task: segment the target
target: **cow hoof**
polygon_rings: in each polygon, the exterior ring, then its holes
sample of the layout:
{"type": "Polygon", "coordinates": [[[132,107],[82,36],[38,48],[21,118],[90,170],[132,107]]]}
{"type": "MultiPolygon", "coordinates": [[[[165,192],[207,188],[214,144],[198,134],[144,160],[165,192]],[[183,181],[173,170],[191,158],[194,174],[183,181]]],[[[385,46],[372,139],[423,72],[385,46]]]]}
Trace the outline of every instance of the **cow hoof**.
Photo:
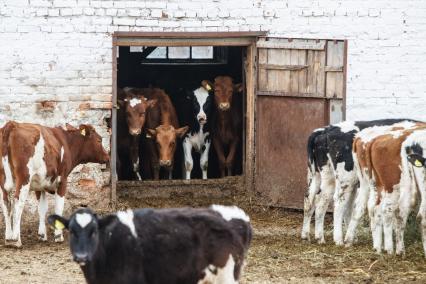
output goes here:
{"type": "Polygon", "coordinates": [[[343,246],[344,245],[343,241],[339,240],[341,241],[335,241],[335,245],[338,246],[343,246]]]}
{"type": "Polygon", "coordinates": [[[325,244],[325,239],[323,238],[319,238],[321,239],[317,239],[317,243],[320,244],[325,244]]]}
{"type": "Polygon", "coordinates": [[[5,245],[6,247],[21,248],[22,246],[21,240],[5,240],[5,245]]]}
{"type": "Polygon", "coordinates": [[[62,243],[64,240],[63,235],[55,235],[54,237],[54,241],[57,243],[62,243]]]}
{"type": "Polygon", "coordinates": [[[46,242],[47,241],[47,237],[46,234],[38,234],[38,239],[41,241],[46,242]]]}

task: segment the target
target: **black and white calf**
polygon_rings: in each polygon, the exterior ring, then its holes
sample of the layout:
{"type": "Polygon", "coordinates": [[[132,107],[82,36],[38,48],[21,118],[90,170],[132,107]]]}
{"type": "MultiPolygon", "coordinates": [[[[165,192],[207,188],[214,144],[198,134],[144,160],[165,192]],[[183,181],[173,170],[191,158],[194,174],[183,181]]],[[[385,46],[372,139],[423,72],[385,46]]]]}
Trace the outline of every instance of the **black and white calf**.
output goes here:
{"type": "Polygon", "coordinates": [[[100,218],[87,208],[77,210],[69,219],[56,215],[49,216],[48,220],[50,224],[57,228],[67,228],[70,233],[70,247],[74,260],[79,263],[88,283],[147,283],[151,284],[162,283],[238,283],[246,255],[251,241],[252,231],[248,216],[238,207],[230,207],[218,205],[213,205],[208,208],[195,209],[191,208],[169,209],[144,209],[123,211],[100,218]]]}
{"type": "Polygon", "coordinates": [[[191,179],[191,172],[193,168],[193,162],[192,151],[193,149],[200,154],[200,165],[202,172],[202,178],[207,180],[208,158],[211,143],[209,129],[209,118],[213,105],[213,99],[209,92],[212,88],[206,81],[202,81],[201,86],[190,93],[186,95],[191,105],[190,112],[191,110],[189,126],[190,128],[183,140],[184,161],[185,173],[185,179],[191,179]]]}
{"type": "Polygon", "coordinates": [[[302,232],[302,239],[309,239],[310,223],[313,214],[315,211],[315,239],[320,243],[324,243],[324,218],[328,207],[332,199],[334,200],[333,233],[334,242],[338,245],[343,245],[343,219],[348,224],[351,216],[354,197],[359,183],[355,169],[352,154],[352,144],[356,133],[364,129],[375,126],[391,125],[406,119],[383,119],[385,120],[361,121],[347,121],[315,130],[308,139],[307,151],[308,153],[308,188],[305,195],[304,206],[304,218],[302,232]]]}

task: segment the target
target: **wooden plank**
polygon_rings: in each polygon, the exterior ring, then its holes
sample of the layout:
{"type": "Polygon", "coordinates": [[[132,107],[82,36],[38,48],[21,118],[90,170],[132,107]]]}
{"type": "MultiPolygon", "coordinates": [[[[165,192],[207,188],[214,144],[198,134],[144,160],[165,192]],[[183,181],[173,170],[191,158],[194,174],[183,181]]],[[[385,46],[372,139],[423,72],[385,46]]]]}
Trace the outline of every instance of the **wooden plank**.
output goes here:
{"type": "MultiPolygon", "coordinates": [[[[263,68],[259,68],[258,79],[258,88],[261,90],[267,90],[268,86],[268,74],[267,70],[263,68]]],[[[268,53],[266,49],[261,49],[263,50],[258,50],[259,65],[267,65],[268,59],[268,53]]]]}
{"type": "Polygon", "coordinates": [[[331,99],[329,102],[329,110],[330,124],[334,124],[343,121],[343,101],[340,99],[331,99]]]}
{"type": "MultiPolygon", "coordinates": [[[[296,65],[288,65],[270,64],[259,64],[259,68],[261,69],[272,70],[284,70],[297,71],[308,68],[308,65],[304,64],[296,65]]],[[[259,53],[266,51],[265,49],[261,49],[260,51],[259,49],[259,53]]],[[[260,63],[260,58],[259,61],[260,63]]]]}
{"type": "MultiPolygon", "coordinates": [[[[298,83],[299,85],[299,72],[295,71],[290,71],[290,92],[296,93],[299,92],[298,83]]],[[[293,64],[298,64],[299,58],[299,50],[293,49],[294,50],[290,50],[290,63],[293,64]]]]}
{"type": "Polygon", "coordinates": [[[257,50],[255,44],[253,44],[247,48],[247,63],[245,71],[246,73],[246,140],[245,169],[244,171],[245,175],[245,188],[248,192],[248,194],[254,198],[254,191],[255,169],[256,162],[255,159],[255,124],[256,102],[256,90],[255,92],[256,84],[256,77],[257,77],[255,65],[255,59],[257,50]]]}
{"type": "Polygon", "coordinates": [[[333,41],[331,40],[327,42],[327,70],[333,70],[333,72],[328,72],[326,75],[326,97],[333,98],[343,98],[343,66],[344,46],[344,42],[340,41],[333,41]],[[342,71],[334,71],[338,69],[342,71]]]}
{"type": "Polygon", "coordinates": [[[326,57],[325,51],[315,51],[314,54],[314,74],[313,74],[315,82],[315,92],[319,95],[317,96],[323,97],[325,94],[325,81],[326,79],[324,70],[326,57]]]}
{"type": "Polygon", "coordinates": [[[248,37],[242,38],[172,38],[174,39],[166,38],[162,38],[128,37],[121,37],[117,39],[117,45],[120,46],[248,46],[254,42],[255,38],[248,37]]]}
{"type": "MultiPolygon", "coordinates": [[[[110,201],[112,209],[116,210],[117,199],[117,195],[116,191],[117,183],[118,178],[117,177],[116,167],[117,143],[117,112],[116,107],[112,107],[111,120],[112,133],[110,149],[111,155],[110,161],[111,189],[110,201]]],[[[117,106],[117,60],[118,46],[116,46],[116,38],[117,37],[113,36],[112,41],[112,100],[113,106],[117,106]]]]}
{"type": "Polygon", "coordinates": [[[257,96],[269,96],[288,97],[294,97],[307,98],[322,99],[326,99],[326,98],[318,96],[318,94],[316,93],[307,93],[293,92],[273,91],[258,91],[257,94],[257,96]]]}
{"type": "MultiPolygon", "coordinates": [[[[298,89],[299,93],[306,93],[307,85],[307,68],[305,68],[298,71],[298,89]]],[[[307,50],[299,50],[298,53],[298,64],[307,66],[306,63],[307,50]]]]}
{"type": "Polygon", "coordinates": [[[265,31],[258,31],[240,32],[236,31],[224,32],[118,32],[118,31],[113,34],[116,37],[127,37],[156,38],[226,38],[249,37],[259,37],[264,36],[268,33],[265,31]]]}
{"type": "Polygon", "coordinates": [[[343,72],[343,66],[326,66],[324,71],[327,72],[343,72]]]}
{"type": "Polygon", "coordinates": [[[271,39],[267,41],[258,41],[257,43],[257,47],[259,48],[276,49],[298,49],[307,50],[305,49],[312,50],[324,50],[326,41],[322,40],[323,41],[309,40],[311,41],[303,40],[293,40],[283,39],[277,40],[271,39]]]}

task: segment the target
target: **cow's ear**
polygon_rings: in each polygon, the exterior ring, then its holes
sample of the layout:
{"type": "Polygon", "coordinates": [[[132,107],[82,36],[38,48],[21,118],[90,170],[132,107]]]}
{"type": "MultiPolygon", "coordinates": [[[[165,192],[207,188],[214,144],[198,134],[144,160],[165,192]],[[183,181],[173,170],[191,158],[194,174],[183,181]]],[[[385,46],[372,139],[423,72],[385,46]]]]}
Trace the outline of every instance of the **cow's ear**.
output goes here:
{"type": "Polygon", "coordinates": [[[203,80],[201,83],[201,84],[203,87],[204,88],[208,91],[211,91],[213,89],[213,85],[210,81],[206,80],[203,80]]]}
{"type": "Polygon", "coordinates": [[[181,138],[182,137],[185,135],[189,128],[188,126],[186,126],[176,129],[176,135],[181,138]]]}
{"type": "Polygon", "coordinates": [[[155,139],[156,135],[156,130],[152,129],[147,129],[147,133],[146,138],[148,138],[155,139]]]}
{"type": "Polygon", "coordinates": [[[157,102],[157,99],[151,99],[153,100],[148,100],[147,103],[147,108],[150,108],[155,106],[157,102]]]}
{"type": "Polygon", "coordinates": [[[76,130],[78,129],[74,127],[68,123],[65,124],[66,130],[70,131],[74,130],[76,130]]]}
{"type": "Polygon", "coordinates": [[[241,83],[237,83],[239,84],[234,84],[234,90],[239,93],[243,92],[244,88],[243,84],[241,83]]]}
{"type": "Polygon", "coordinates": [[[57,230],[68,229],[69,221],[69,220],[61,216],[55,214],[48,216],[47,222],[48,220],[48,222],[52,227],[53,228],[57,230]]]}
{"type": "Polygon", "coordinates": [[[114,222],[117,218],[115,215],[108,215],[104,217],[100,217],[96,216],[96,217],[98,224],[98,228],[101,229],[106,227],[114,222]]]}
{"type": "Polygon", "coordinates": [[[85,125],[81,125],[80,124],[79,129],[81,135],[86,137],[90,137],[91,133],[91,129],[92,130],[89,126],[85,125]]]}
{"type": "Polygon", "coordinates": [[[422,155],[415,154],[411,154],[407,156],[408,160],[413,166],[418,167],[424,167],[426,162],[426,159],[421,156],[422,155]]]}

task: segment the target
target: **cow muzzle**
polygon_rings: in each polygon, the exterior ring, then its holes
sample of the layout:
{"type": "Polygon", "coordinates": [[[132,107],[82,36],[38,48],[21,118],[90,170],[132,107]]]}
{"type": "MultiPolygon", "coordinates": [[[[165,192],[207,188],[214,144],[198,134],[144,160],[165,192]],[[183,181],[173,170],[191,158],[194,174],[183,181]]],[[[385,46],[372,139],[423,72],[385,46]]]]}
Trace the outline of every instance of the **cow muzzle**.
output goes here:
{"type": "Polygon", "coordinates": [[[133,136],[136,136],[141,134],[141,129],[129,129],[129,133],[133,136]]]}
{"type": "Polygon", "coordinates": [[[204,114],[203,116],[198,116],[197,119],[198,117],[198,122],[202,125],[206,124],[207,122],[207,118],[204,114]]]}
{"type": "Polygon", "coordinates": [[[84,266],[88,260],[88,254],[86,253],[77,253],[73,255],[73,260],[79,264],[80,266],[84,266]]]}
{"type": "Polygon", "coordinates": [[[223,111],[225,111],[229,109],[230,108],[230,104],[228,103],[220,103],[219,105],[219,109],[223,111]]]}
{"type": "Polygon", "coordinates": [[[170,160],[160,160],[159,162],[160,166],[166,167],[170,167],[172,163],[172,161],[170,160]]]}

